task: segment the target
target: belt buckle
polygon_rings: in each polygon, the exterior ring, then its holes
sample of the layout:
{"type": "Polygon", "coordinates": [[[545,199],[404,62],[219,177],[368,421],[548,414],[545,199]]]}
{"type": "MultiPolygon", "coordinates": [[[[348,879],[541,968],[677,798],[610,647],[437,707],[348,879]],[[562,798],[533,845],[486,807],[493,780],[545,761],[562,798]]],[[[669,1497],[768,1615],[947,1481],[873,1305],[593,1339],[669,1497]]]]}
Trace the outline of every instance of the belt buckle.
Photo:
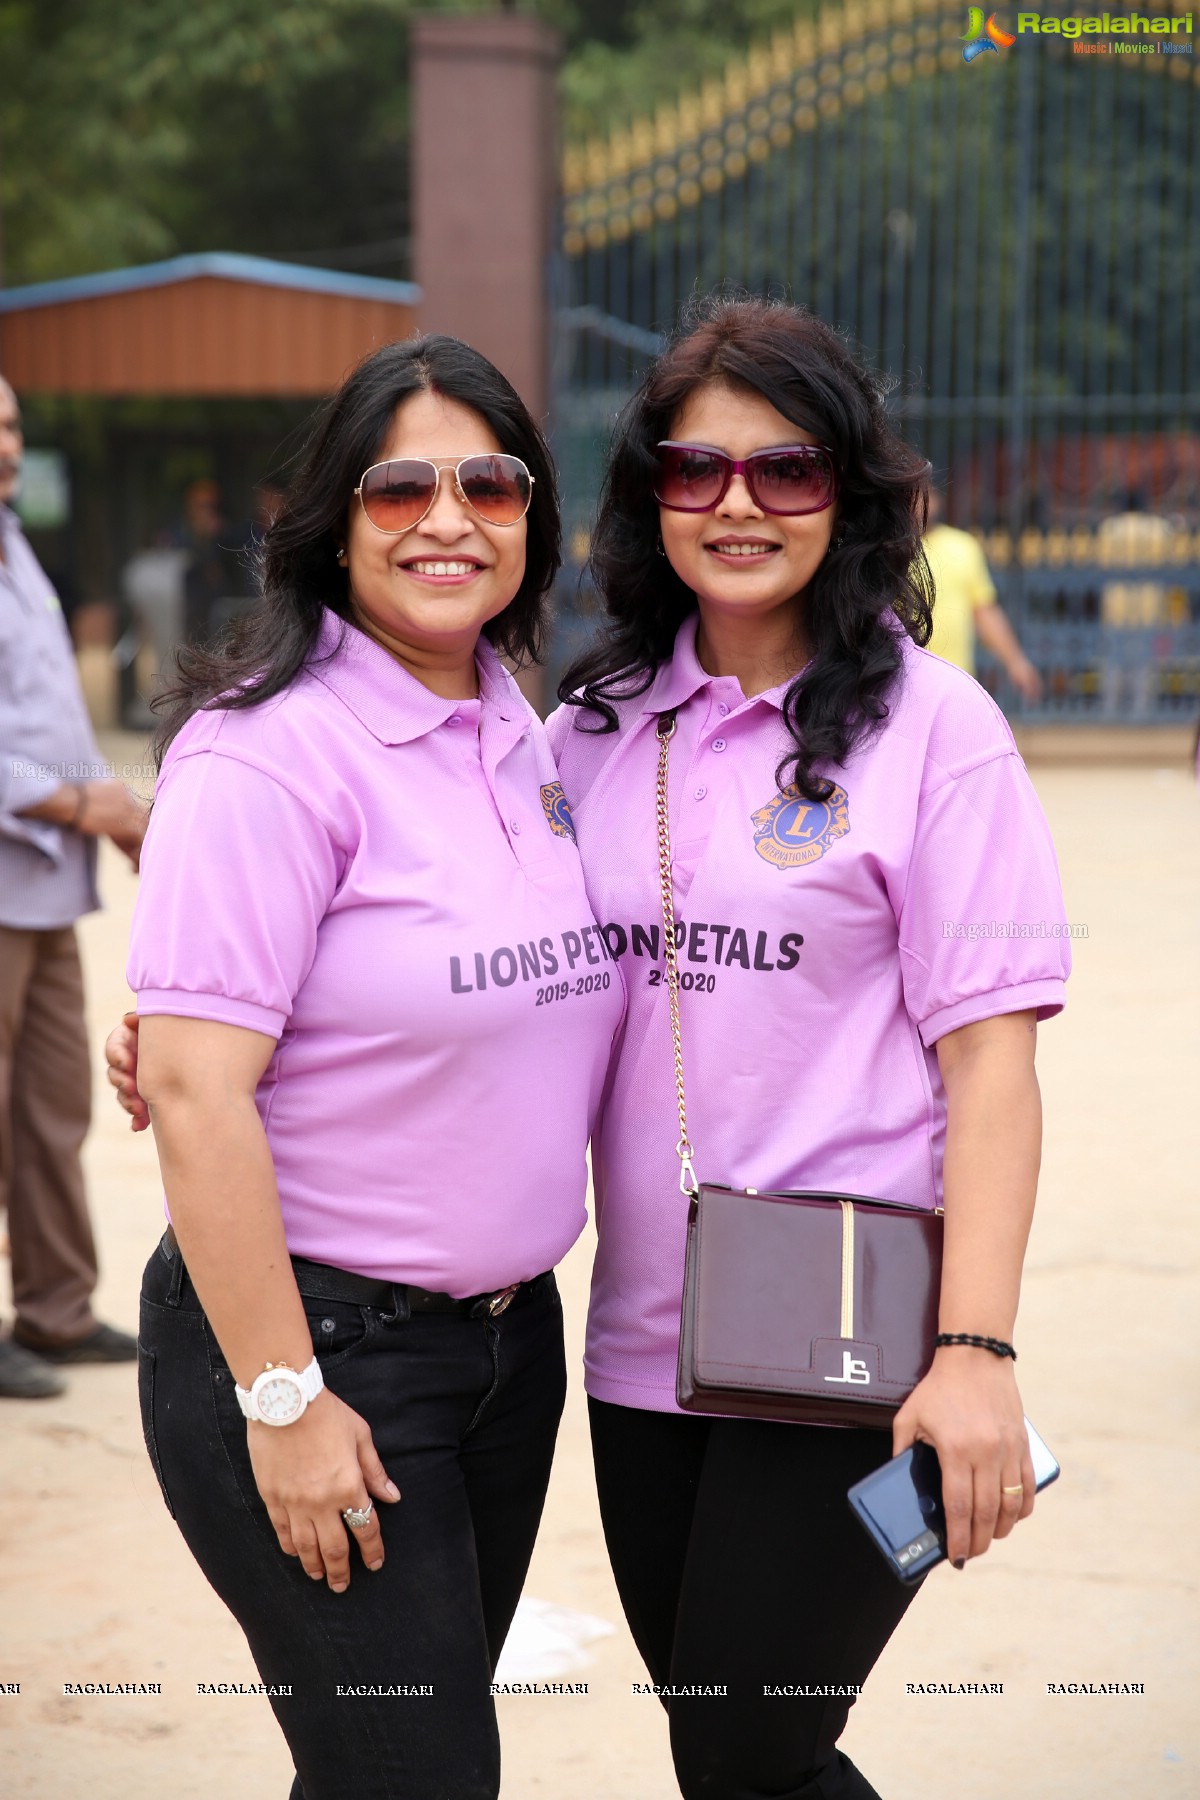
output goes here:
{"type": "Polygon", "coordinates": [[[498,1317],[506,1311],[516,1294],[521,1284],[518,1282],[492,1295],[487,1304],[487,1312],[490,1317],[498,1317]]]}

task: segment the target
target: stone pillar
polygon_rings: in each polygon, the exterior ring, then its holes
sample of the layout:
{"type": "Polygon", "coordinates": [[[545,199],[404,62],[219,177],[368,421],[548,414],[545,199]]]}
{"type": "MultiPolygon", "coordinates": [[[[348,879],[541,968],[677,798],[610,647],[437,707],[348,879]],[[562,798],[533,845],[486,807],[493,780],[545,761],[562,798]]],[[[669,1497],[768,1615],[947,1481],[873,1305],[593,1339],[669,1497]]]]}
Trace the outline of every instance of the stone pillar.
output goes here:
{"type": "Polygon", "coordinates": [[[423,292],[419,312],[421,328],[459,336],[497,363],[544,426],[549,406],[549,333],[547,263],[554,225],[558,175],[557,72],[562,56],[562,35],[535,17],[507,11],[491,15],[418,14],[412,21],[414,277],[423,292]]]}

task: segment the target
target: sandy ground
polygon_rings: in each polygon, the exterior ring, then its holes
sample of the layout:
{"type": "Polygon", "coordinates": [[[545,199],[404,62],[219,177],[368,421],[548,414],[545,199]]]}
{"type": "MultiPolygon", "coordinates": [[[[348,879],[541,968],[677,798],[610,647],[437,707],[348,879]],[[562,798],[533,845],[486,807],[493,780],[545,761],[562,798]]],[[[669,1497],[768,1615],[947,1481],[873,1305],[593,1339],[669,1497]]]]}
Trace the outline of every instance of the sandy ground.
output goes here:
{"type": "MultiPolygon", "coordinates": [[[[1176,767],[1034,770],[1058,843],[1071,919],[1085,924],[1066,1014],[1043,1030],[1039,1058],[1047,1121],[1042,1187],[1018,1333],[1025,1408],[1063,1464],[1064,1476],[1014,1538],[961,1575],[938,1571],[878,1665],[843,1742],[887,1800],[1143,1800],[1200,1795],[1195,1497],[1200,1489],[1195,1425],[1197,1261],[1193,1214],[1200,1150],[1196,1078],[1200,840],[1195,784],[1176,767]],[[1003,1682],[1002,1696],[911,1694],[907,1684],[1003,1682]],[[1144,1683],[1135,1695],[1049,1695],[1047,1683],[1144,1683]]],[[[49,1800],[209,1799],[284,1800],[291,1765],[264,1700],[196,1695],[196,1682],[255,1679],[241,1636],[197,1572],[163,1507],[141,1442],[132,1367],[75,1370],[64,1399],[0,1405],[0,1686],[19,1682],[20,1693],[0,1692],[0,1793],[49,1800]],[[159,1696],[64,1698],[64,1681],[161,1682],[159,1696]]],[[[629,1691],[643,1677],[607,1569],[591,1482],[581,1381],[575,1379],[528,1593],[613,1622],[614,1633],[590,1647],[587,1695],[502,1699],[506,1800],[668,1800],[675,1792],[659,1704],[629,1691]]],[[[107,910],[82,926],[96,1058],[97,1119],[86,1156],[103,1262],[100,1310],[118,1325],[136,1327],[139,1272],[159,1230],[159,1191],[151,1139],[130,1136],[101,1079],[100,1041],[125,1004],[124,945],[136,881],[114,853],[102,866],[107,910]]],[[[591,1246],[584,1240],[561,1270],[574,1363],[578,1365],[591,1246]]],[[[140,747],[126,739],[109,744],[119,760],[136,760],[140,747]]]]}

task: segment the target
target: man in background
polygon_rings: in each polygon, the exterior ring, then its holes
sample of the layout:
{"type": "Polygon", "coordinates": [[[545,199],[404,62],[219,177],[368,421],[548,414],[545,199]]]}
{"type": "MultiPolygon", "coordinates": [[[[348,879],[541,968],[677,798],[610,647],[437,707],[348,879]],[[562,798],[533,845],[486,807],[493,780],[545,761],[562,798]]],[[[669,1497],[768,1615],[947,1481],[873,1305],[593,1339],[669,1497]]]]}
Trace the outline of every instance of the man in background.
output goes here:
{"type": "Polygon", "coordinates": [[[936,489],[930,493],[929,524],[923,547],[934,581],[936,594],[929,650],[974,675],[976,639],[1001,663],[1015,689],[1030,703],[1037,703],[1043,690],[1040,674],[1024,654],[1012,626],[998,601],[997,594],[982,548],[974,535],[941,522],[942,498],[936,489]]]}
{"type": "Polygon", "coordinates": [[[38,1398],[63,1391],[56,1364],[127,1361],[136,1358],[136,1339],[96,1320],[90,1302],[99,1274],[79,1155],[90,1120],[91,1082],[75,921],[99,905],[96,887],[97,838],[109,836],[137,867],[147,811],[121,783],[110,776],[95,744],[60,603],[7,504],[17,488],[23,448],[20,414],[14,390],[0,376],[0,1205],[7,1208],[15,1321],[12,1338],[0,1338],[0,1398],[38,1398]]]}
{"type": "Polygon", "coordinates": [[[1168,587],[1162,580],[1140,574],[1167,560],[1174,534],[1170,521],[1154,513],[1142,489],[1130,489],[1115,512],[1101,521],[1096,536],[1100,560],[1109,567],[1124,567],[1131,572],[1125,579],[1106,582],[1101,589],[1101,705],[1104,718],[1152,718],[1157,702],[1163,631],[1171,625],[1168,587]]]}
{"type": "Polygon", "coordinates": [[[202,479],[191,482],[184,494],[185,540],[189,555],[184,574],[184,640],[191,645],[207,645],[218,636],[238,608],[238,601],[245,587],[245,571],[236,547],[226,541],[231,531],[222,513],[220,489],[215,481],[202,479]]]}

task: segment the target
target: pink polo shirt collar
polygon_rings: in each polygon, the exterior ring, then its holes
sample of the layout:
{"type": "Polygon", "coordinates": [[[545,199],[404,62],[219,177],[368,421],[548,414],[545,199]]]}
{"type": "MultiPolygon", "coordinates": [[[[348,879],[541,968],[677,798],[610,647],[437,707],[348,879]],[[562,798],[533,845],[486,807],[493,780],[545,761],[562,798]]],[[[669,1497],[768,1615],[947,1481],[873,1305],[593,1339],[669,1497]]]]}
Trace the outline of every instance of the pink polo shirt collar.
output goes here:
{"type": "MultiPolygon", "coordinates": [[[[438,696],[411,675],[374,639],[326,608],[318,635],[315,653],[306,670],[339,698],[381,744],[392,746],[413,742],[446,723],[449,718],[476,702],[438,696]],[[408,678],[397,683],[398,671],[408,678]]],[[[513,692],[497,650],[481,635],[475,652],[481,702],[508,724],[517,719],[513,692]]]]}
{"type": "Polygon", "coordinates": [[[697,651],[699,614],[696,610],[685,618],[679,629],[671,659],[662,664],[643,701],[643,712],[657,714],[680,708],[705,687],[711,686],[723,692],[731,702],[730,710],[757,701],[767,702],[781,713],[785,696],[795,677],[747,699],[735,677],[720,677],[709,674],[699,662],[697,651]]]}

